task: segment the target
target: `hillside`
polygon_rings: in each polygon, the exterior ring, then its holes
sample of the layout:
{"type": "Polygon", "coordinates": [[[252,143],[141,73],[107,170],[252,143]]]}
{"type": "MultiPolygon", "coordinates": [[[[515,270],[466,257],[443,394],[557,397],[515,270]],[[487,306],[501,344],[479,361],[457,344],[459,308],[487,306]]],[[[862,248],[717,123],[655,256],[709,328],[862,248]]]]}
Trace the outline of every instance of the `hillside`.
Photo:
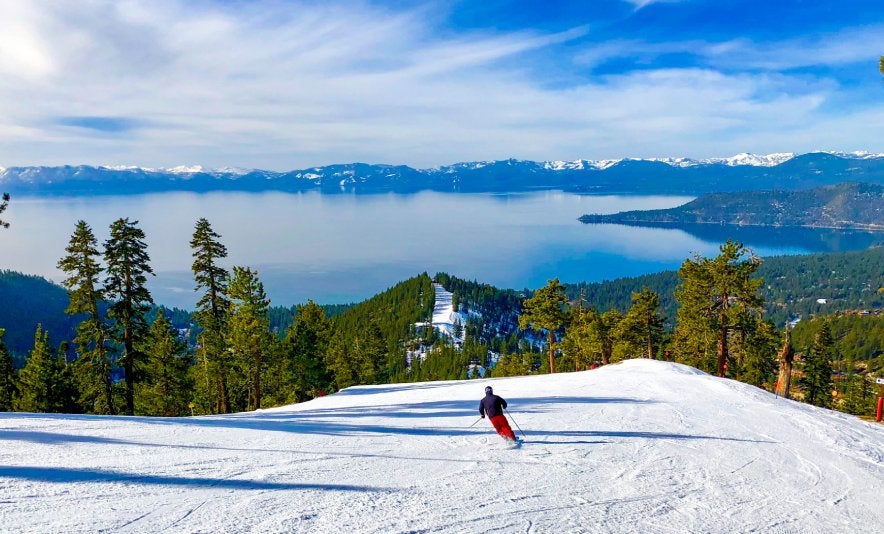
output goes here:
{"type": "Polygon", "coordinates": [[[460,163],[430,169],[416,169],[408,166],[353,163],[279,172],[256,169],[232,169],[210,170],[199,166],[162,169],[131,167],[96,167],[83,165],[52,167],[18,167],[0,168],[0,188],[14,195],[123,195],[170,191],[267,191],[341,193],[412,193],[424,190],[447,192],[521,192],[547,189],[589,193],[692,194],[767,189],[774,183],[786,190],[798,190],[850,181],[884,184],[884,155],[816,152],[801,155],[781,154],[762,156],[743,154],[730,158],[695,160],[680,158],[556,161],[537,162],[511,159],[507,160],[460,163]]]}
{"type": "MultiPolygon", "coordinates": [[[[779,326],[789,319],[858,309],[884,309],[884,271],[880,268],[884,263],[884,247],[877,246],[863,251],[764,258],[757,274],[766,281],[761,291],[764,300],[767,316],[779,326]]],[[[631,293],[647,287],[659,294],[661,307],[671,325],[674,321],[677,304],[673,294],[679,282],[676,271],[665,272],[595,283],[570,284],[566,286],[569,298],[576,299],[581,297],[602,311],[614,308],[625,311],[631,304],[631,293]]]]}
{"type": "Polygon", "coordinates": [[[12,352],[21,356],[33,347],[36,324],[42,324],[43,329],[49,332],[51,341],[56,344],[64,339],[71,340],[76,335],[75,330],[80,319],[64,314],[69,302],[66,289],[39,276],[26,275],[10,271],[0,271],[0,328],[6,328],[3,342],[12,352]]]}
{"type": "Polygon", "coordinates": [[[589,214],[581,216],[579,220],[585,223],[610,223],[640,225],[653,225],[715,224],[722,225],[858,229],[884,231],[884,185],[864,183],[843,183],[836,185],[798,191],[759,191],[728,193],[715,193],[702,196],[681,206],[669,209],[623,212],[612,214],[589,214]]]}
{"type": "Polygon", "coordinates": [[[784,399],[740,383],[712,377],[682,365],[646,360],[633,360],[587,372],[502,379],[357,387],[305,403],[251,413],[179,419],[18,414],[0,414],[2,452],[0,521],[3,530],[41,532],[131,531],[200,532],[294,531],[303,532],[731,532],[878,532],[884,516],[876,488],[884,486],[884,426],[784,399]],[[477,402],[488,383],[510,402],[511,415],[526,434],[526,443],[519,449],[508,449],[483,420],[474,426],[477,402]]]}

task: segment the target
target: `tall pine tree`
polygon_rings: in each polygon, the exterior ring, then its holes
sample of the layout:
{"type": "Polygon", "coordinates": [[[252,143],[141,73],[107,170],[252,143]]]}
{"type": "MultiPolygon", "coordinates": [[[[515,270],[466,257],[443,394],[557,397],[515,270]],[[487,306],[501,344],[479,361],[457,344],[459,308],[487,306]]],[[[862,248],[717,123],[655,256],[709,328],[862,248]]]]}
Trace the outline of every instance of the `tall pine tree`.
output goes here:
{"type": "Polygon", "coordinates": [[[537,290],[534,295],[523,303],[522,313],[519,317],[519,328],[523,330],[546,331],[549,351],[549,365],[550,373],[556,373],[555,356],[555,339],[556,331],[563,327],[567,318],[567,308],[568,300],[565,294],[565,287],[556,278],[548,281],[548,285],[537,290]]]}
{"type": "Polygon", "coordinates": [[[618,333],[621,340],[625,341],[636,347],[643,357],[653,359],[662,340],[664,319],[658,314],[659,304],[659,295],[646,287],[639,292],[632,293],[631,298],[633,303],[630,309],[619,324],[618,333]]]}
{"type": "Polygon", "coordinates": [[[749,252],[741,243],[729,240],[720,247],[720,255],[711,259],[698,256],[684,261],[678,273],[681,280],[675,296],[680,305],[677,315],[678,324],[674,333],[675,346],[681,360],[692,365],[697,365],[724,377],[728,370],[730,335],[758,318],[764,300],[757,294],[763,280],[750,278],[760,265],[760,260],[749,252]],[[714,353],[714,369],[709,369],[710,359],[714,353]]]}
{"type": "Polygon", "coordinates": [[[805,389],[805,401],[816,406],[826,407],[831,406],[833,385],[832,374],[832,365],[834,342],[829,322],[825,320],[814,338],[812,345],[805,358],[804,373],[800,383],[805,389]]]}
{"type": "Polygon", "coordinates": [[[67,255],[59,261],[58,266],[67,276],[62,283],[69,291],[69,305],[65,312],[71,315],[86,315],[77,327],[76,345],[79,356],[76,362],[76,374],[81,397],[80,404],[90,412],[100,414],[116,414],[112,383],[108,328],[99,306],[104,298],[104,291],[99,282],[99,277],[103,271],[98,260],[97,241],[91,229],[85,221],[79,220],[76,225],[75,230],[66,249],[67,255]]]}
{"type": "Polygon", "coordinates": [[[112,301],[109,311],[109,316],[115,322],[117,339],[122,347],[122,354],[119,361],[125,372],[125,413],[133,416],[135,407],[134,401],[136,384],[140,378],[140,366],[145,358],[140,347],[149,329],[144,316],[153,302],[152,298],[146,286],[146,274],[153,274],[143,231],[137,227],[138,221],[131,221],[127,218],[121,218],[112,223],[109,238],[105,243],[105,259],[107,266],[107,275],[105,283],[106,296],[112,301]]]}
{"type": "Polygon", "coordinates": [[[229,299],[227,295],[229,274],[219,263],[227,257],[227,249],[220,241],[220,235],[215,232],[207,219],[201,218],[197,221],[191,243],[193,261],[192,269],[196,283],[195,290],[204,292],[197,303],[197,309],[194,315],[197,323],[202,330],[198,339],[195,389],[203,411],[214,413],[230,413],[229,387],[230,359],[225,336],[229,299]]]}
{"type": "Polygon", "coordinates": [[[321,307],[310,300],[306,305],[299,305],[293,322],[286,334],[286,343],[289,355],[289,372],[291,388],[296,397],[290,400],[302,401],[314,397],[321,391],[327,391],[332,384],[331,376],[325,363],[325,354],[331,333],[331,324],[321,307]]]}
{"type": "Polygon", "coordinates": [[[261,409],[262,404],[262,376],[269,362],[269,356],[273,354],[272,340],[269,328],[268,310],[270,302],[267,298],[257,272],[247,268],[235,266],[228,290],[230,301],[228,319],[227,340],[235,366],[246,379],[247,399],[245,408],[249,410],[261,409]]]}

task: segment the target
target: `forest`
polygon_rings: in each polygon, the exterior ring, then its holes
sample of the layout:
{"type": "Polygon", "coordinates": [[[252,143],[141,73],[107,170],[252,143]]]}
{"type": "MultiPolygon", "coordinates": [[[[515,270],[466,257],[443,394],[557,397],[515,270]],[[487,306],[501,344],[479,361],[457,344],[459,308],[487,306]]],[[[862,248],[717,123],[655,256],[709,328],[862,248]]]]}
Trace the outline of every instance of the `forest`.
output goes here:
{"type": "Polygon", "coordinates": [[[235,412],[307,400],[355,385],[467,378],[468,368],[482,367],[494,376],[581,371],[639,356],[676,361],[818,405],[868,415],[874,404],[873,380],[882,370],[884,280],[881,271],[884,247],[857,252],[760,259],[734,240],[723,244],[716,258],[688,257],[679,270],[595,284],[562,284],[556,279],[535,290],[504,290],[444,273],[416,275],[363,302],[339,306],[321,306],[311,301],[292,307],[271,307],[257,271],[244,266],[220,267],[227,250],[207,219],[196,222],[191,244],[195,290],[200,299],[194,312],[164,308],[154,303],[144,282],[152,272],[144,235],[136,222],[121,218],[112,224],[109,240],[99,245],[87,222],[79,221],[58,264],[66,277],[61,288],[41,278],[6,272],[0,273],[0,392],[0,410],[173,416],[235,412]],[[462,343],[427,325],[433,315],[434,281],[453,293],[453,306],[467,318],[462,343]],[[409,358],[420,347],[427,357],[409,358]]]}

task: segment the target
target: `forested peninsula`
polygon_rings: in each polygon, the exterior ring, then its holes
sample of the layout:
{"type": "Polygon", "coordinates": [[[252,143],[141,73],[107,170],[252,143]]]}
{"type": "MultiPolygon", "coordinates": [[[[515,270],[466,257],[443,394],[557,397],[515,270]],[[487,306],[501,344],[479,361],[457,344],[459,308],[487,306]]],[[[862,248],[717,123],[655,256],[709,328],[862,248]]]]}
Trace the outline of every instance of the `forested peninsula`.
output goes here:
{"type": "Polygon", "coordinates": [[[850,182],[798,191],[785,191],[781,190],[719,193],[706,194],[684,205],[669,209],[621,212],[613,214],[585,214],[578,219],[585,223],[609,223],[633,225],[661,225],[718,224],[723,225],[857,229],[876,231],[884,231],[884,186],[878,184],[850,182]]]}

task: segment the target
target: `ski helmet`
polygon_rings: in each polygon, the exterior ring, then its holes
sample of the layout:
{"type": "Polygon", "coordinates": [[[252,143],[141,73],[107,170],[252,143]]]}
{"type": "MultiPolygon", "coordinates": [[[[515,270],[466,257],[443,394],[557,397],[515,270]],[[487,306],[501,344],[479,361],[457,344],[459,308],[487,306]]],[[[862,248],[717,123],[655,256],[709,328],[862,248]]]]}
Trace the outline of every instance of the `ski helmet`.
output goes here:
{"type": "Polygon", "coordinates": [[[486,394],[490,394],[493,393],[492,387],[490,386],[486,386],[485,388],[485,392],[486,394]]]}

